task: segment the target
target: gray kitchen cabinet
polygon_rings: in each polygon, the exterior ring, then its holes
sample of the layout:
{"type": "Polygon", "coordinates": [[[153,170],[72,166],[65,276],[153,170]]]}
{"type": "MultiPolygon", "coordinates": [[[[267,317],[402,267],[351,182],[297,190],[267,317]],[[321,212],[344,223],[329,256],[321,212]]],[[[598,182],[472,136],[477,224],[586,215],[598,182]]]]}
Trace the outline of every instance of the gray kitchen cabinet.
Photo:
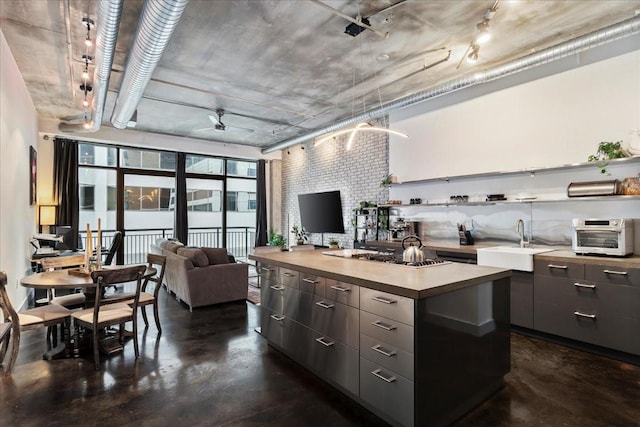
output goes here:
{"type": "Polygon", "coordinates": [[[596,264],[566,263],[553,263],[541,262],[536,264],[534,283],[534,328],[540,331],[640,356],[640,269],[617,268],[596,264]]]}
{"type": "Polygon", "coordinates": [[[329,299],[352,307],[359,308],[360,304],[360,288],[356,285],[331,279],[326,279],[324,295],[329,299]]]}
{"type": "Polygon", "coordinates": [[[532,272],[512,271],[511,282],[511,298],[510,302],[511,320],[511,324],[523,327],[530,328],[534,327],[533,321],[534,315],[533,304],[534,306],[534,276],[532,272]]]}
{"type": "Polygon", "coordinates": [[[322,377],[333,383],[338,385],[357,396],[359,393],[359,357],[358,350],[353,348],[338,341],[330,336],[320,333],[314,330],[310,330],[311,336],[309,343],[311,348],[308,363],[313,370],[322,377]]]}

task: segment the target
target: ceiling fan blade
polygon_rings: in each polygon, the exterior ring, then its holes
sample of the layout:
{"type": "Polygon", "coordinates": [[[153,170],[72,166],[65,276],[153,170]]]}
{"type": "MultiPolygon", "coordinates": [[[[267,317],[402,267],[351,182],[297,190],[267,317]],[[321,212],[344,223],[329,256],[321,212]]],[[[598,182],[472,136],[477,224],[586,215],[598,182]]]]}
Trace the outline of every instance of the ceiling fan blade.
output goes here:
{"type": "Polygon", "coordinates": [[[230,125],[225,127],[231,131],[236,131],[249,133],[253,133],[255,131],[252,129],[245,128],[234,126],[230,126],[230,125]]]}
{"type": "Polygon", "coordinates": [[[208,128],[201,128],[193,130],[192,132],[207,131],[213,130],[215,128],[210,127],[206,127],[208,128]]]}

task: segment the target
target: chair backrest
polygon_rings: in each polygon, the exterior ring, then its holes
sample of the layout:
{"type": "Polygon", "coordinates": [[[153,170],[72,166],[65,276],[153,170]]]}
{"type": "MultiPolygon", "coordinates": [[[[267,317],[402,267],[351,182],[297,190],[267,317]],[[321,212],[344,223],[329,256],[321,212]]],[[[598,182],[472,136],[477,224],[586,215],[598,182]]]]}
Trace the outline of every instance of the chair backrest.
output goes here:
{"type": "Polygon", "coordinates": [[[148,267],[158,266],[156,275],[145,280],[142,290],[145,292],[148,281],[151,281],[156,283],[154,291],[154,297],[157,298],[160,289],[163,281],[166,264],[166,256],[149,253],[147,256],[148,267]]]}
{"type": "Polygon", "coordinates": [[[97,318],[100,307],[103,294],[106,287],[121,283],[136,281],[136,288],[133,307],[135,312],[137,310],[143,277],[147,268],[146,265],[136,265],[127,267],[96,270],[91,273],[92,280],[97,285],[96,290],[96,294],[94,308],[94,323],[97,318]]]}
{"type": "Polygon", "coordinates": [[[104,265],[111,265],[114,257],[121,244],[123,240],[123,236],[121,231],[116,231],[113,236],[109,250],[107,255],[104,261],[104,265]]]}
{"type": "Polygon", "coordinates": [[[81,267],[85,265],[85,255],[81,254],[74,254],[76,255],[62,256],[41,258],[40,262],[42,267],[45,271],[59,269],[77,267],[81,267]]]}
{"type": "Polygon", "coordinates": [[[13,307],[6,291],[7,277],[5,272],[0,271],[0,312],[2,315],[2,320],[0,323],[0,363],[1,365],[7,352],[9,340],[13,334],[12,350],[8,364],[5,368],[5,374],[9,374],[15,362],[19,348],[20,338],[20,324],[18,315],[13,307]]]}

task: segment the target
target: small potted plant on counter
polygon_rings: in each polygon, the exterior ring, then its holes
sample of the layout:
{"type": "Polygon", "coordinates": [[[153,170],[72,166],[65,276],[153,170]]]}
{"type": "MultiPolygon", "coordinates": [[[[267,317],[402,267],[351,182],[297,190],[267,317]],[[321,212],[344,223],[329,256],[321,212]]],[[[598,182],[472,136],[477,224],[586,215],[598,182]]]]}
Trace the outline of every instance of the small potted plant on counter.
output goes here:
{"type": "Polygon", "coordinates": [[[270,246],[279,246],[282,250],[286,245],[286,240],[282,234],[278,234],[273,230],[272,229],[269,233],[269,240],[268,242],[270,246]]]}
{"type": "Polygon", "coordinates": [[[333,238],[331,238],[328,243],[329,243],[329,248],[334,249],[338,249],[339,247],[339,242],[337,239],[333,238]]]}
{"type": "Polygon", "coordinates": [[[301,228],[296,225],[295,224],[292,228],[291,233],[295,234],[296,241],[298,245],[303,245],[306,243],[304,242],[308,240],[307,234],[303,227],[301,228]]]}

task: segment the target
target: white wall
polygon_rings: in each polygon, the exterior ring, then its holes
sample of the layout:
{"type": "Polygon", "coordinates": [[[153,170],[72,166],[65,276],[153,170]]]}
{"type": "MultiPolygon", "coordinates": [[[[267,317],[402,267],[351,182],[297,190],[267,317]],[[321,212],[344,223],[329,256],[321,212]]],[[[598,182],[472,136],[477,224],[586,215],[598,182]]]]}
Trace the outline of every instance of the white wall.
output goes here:
{"type": "MultiPolygon", "coordinates": [[[[555,166],[585,162],[589,154],[595,153],[599,141],[622,141],[640,151],[640,49],[600,61],[601,51],[611,50],[612,54],[617,54],[615,42],[600,48],[568,58],[560,64],[551,64],[523,73],[519,78],[534,80],[504,88],[507,83],[498,81],[479,85],[493,88],[493,93],[481,88],[466,89],[441,97],[452,101],[434,99],[390,115],[392,128],[407,132],[410,136],[409,140],[390,137],[390,169],[398,178],[399,182],[442,177],[555,166]],[[563,66],[559,73],[539,78],[540,73],[556,70],[563,66]]],[[[638,43],[640,38],[632,37],[638,43]]]]}
{"type": "Polygon", "coordinates": [[[8,292],[13,305],[19,308],[25,303],[27,290],[18,284],[19,280],[30,271],[29,259],[33,249],[29,243],[32,235],[36,230],[36,207],[29,204],[29,182],[30,174],[29,147],[32,146],[38,150],[37,116],[35,108],[2,31],[0,29],[0,269],[8,274],[8,292]]]}

